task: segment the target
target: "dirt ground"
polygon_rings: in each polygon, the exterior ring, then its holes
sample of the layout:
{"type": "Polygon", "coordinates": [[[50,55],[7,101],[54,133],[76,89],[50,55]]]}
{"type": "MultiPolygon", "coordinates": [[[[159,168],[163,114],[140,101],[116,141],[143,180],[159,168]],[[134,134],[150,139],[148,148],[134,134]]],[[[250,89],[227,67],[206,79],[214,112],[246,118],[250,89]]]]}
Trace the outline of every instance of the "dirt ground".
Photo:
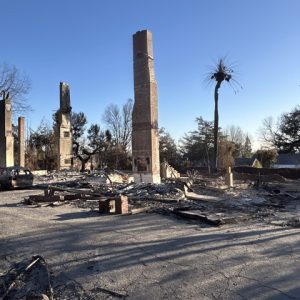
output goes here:
{"type": "MultiPolygon", "coordinates": [[[[273,220],[265,221],[261,216],[244,222],[216,227],[199,222],[186,220],[171,214],[149,213],[122,216],[101,215],[97,212],[68,205],[56,207],[33,207],[20,204],[25,196],[42,193],[39,189],[28,190],[0,191],[0,278],[7,276],[7,272],[15,263],[30,259],[35,255],[40,255],[46,260],[51,276],[51,281],[54,293],[54,299],[300,299],[300,236],[298,227],[272,225],[273,220]]],[[[249,192],[238,205],[249,205],[249,192]]],[[[293,219],[297,216],[299,204],[292,206],[293,219]]],[[[26,286],[22,299],[25,299],[26,286]]],[[[287,211],[281,212],[286,217],[287,211]]],[[[231,196],[236,197],[235,191],[231,196]]],[[[279,210],[274,215],[278,216],[279,210]]]]}

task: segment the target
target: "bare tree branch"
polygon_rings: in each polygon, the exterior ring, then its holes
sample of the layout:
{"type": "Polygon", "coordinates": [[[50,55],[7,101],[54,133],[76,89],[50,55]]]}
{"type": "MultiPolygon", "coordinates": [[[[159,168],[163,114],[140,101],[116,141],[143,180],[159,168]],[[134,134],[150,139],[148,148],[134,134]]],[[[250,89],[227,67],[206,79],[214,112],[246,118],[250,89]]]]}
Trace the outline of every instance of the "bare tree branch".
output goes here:
{"type": "Polygon", "coordinates": [[[109,105],[104,112],[103,119],[112,134],[112,138],[115,144],[122,147],[124,150],[128,151],[131,143],[132,119],[132,114],[133,102],[130,98],[123,106],[121,112],[117,105],[113,104],[109,105]]]}
{"type": "Polygon", "coordinates": [[[14,112],[28,112],[31,108],[26,97],[30,90],[31,86],[31,81],[27,75],[20,72],[15,66],[11,66],[4,63],[0,65],[0,91],[10,92],[9,93],[12,101],[12,105],[14,112]]]}

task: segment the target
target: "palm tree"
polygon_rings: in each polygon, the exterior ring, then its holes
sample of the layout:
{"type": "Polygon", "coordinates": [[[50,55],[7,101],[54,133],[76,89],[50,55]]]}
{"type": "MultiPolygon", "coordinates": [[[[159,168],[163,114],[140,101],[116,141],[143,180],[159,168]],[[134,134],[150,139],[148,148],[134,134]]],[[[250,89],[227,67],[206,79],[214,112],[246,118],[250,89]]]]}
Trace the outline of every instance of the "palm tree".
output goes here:
{"type": "Polygon", "coordinates": [[[209,78],[208,78],[211,82],[211,80],[216,81],[216,83],[214,91],[214,100],[215,104],[214,115],[214,149],[213,166],[216,171],[217,169],[218,146],[219,121],[218,105],[219,91],[221,85],[224,81],[228,82],[233,89],[235,93],[237,92],[238,82],[233,78],[232,73],[234,72],[231,66],[232,65],[225,64],[225,60],[224,58],[220,58],[217,62],[216,66],[214,67],[212,72],[209,73],[209,78]]]}

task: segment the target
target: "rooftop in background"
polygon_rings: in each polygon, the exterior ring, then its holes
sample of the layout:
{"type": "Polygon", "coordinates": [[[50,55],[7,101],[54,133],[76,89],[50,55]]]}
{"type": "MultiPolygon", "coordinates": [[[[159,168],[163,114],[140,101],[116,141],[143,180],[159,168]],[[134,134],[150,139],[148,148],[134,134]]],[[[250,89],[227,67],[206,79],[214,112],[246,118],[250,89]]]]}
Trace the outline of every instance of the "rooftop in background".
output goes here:
{"type": "Polygon", "coordinates": [[[300,154],[279,154],[277,158],[277,161],[275,165],[298,165],[300,168],[300,154]]]}
{"type": "Polygon", "coordinates": [[[236,168],[238,166],[254,166],[255,162],[257,159],[254,157],[250,158],[236,158],[235,160],[235,164],[236,168]]]}

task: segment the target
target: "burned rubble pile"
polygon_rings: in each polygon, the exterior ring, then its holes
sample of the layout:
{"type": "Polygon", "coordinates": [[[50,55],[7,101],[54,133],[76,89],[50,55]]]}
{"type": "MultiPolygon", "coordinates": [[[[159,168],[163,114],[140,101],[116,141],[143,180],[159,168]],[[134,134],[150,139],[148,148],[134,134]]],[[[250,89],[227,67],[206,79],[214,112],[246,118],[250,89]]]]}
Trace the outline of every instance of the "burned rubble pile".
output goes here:
{"type": "Polygon", "coordinates": [[[43,182],[44,193],[39,195],[33,195],[25,198],[23,203],[37,207],[44,206],[58,206],[68,204],[74,205],[78,207],[94,209],[98,208],[98,202],[118,198],[121,196],[126,196],[130,203],[129,204],[132,209],[146,207],[160,207],[159,202],[164,203],[170,202],[174,204],[178,203],[185,198],[184,190],[180,190],[187,184],[181,182],[164,184],[136,184],[129,182],[128,178],[123,179],[116,182],[116,176],[109,174],[102,175],[97,174],[89,175],[83,176],[75,176],[75,181],[71,175],[68,177],[61,176],[65,179],[63,180],[56,175],[57,181],[53,180],[50,181],[51,184],[46,185],[47,180],[39,178],[39,184],[43,182]]]}
{"type": "Polygon", "coordinates": [[[186,219],[192,219],[212,225],[218,226],[229,223],[236,223],[245,221],[260,222],[283,226],[299,226],[300,192],[297,181],[288,181],[273,183],[269,182],[257,187],[253,181],[245,180],[236,181],[234,188],[228,188],[224,183],[224,178],[220,176],[215,177],[193,176],[168,180],[161,184],[137,183],[132,182],[130,176],[121,172],[113,172],[109,173],[101,172],[90,174],[66,173],[61,172],[38,178],[39,185],[43,182],[44,194],[26,197],[24,203],[35,207],[69,205],[104,213],[131,214],[146,212],[152,212],[173,215],[186,219]]]}
{"type": "Polygon", "coordinates": [[[300,227],[300,192],[298,180],[283,180],[272,182],[271,181],[263,182],[258,187],[256,181],[242,180],[236,180],[234,188],[228,189],[221,185],[218,189],[215,184],[207,185],[207,179],[204,185],[200,184],[197,186],[193,185],[194,190],[203,194],[215,195],[219,197],[219,201],[201,203],[206,210],[218,212],[221,216],[223,214],[236,221],[248,220],[254,222],[283,226],[300,227]]]}
{"type": "Polygon", "coordinates": [[[50,172],[45,175],[35,175],[34,180],[35,185],[41,187],[45,187],[49,184],[53,183],[57,183],[62,182],[60,183],[69,182],[79,182],[85,178],[86,176],[85,174],[81,174],[77,172],[65,171],[53,171],[51,172],[50,172]]]}
{"type": "Polygon", "coordinates": [[[0,299],[7,299],[5,300],[14,299],[28,299],[32,300],[36,299],[53,300],[53,289],[51,283],[50,273],[48,267],[48,266],[43,257],[39,256],[35,256],[30,260],[25,260],[15,264],[4,274],[0,276],[0,299]]]}
{"type": "Polygon", "coordinates": [[[12,300],[16,299],[23,300],[51,300],[80,299],[84,300],[100,298],[111,299],[126,299],[127,295],[105,288],[99,286],[89,291],[84,290],[82,286],[78,282],[67,277],[63,273],[55,277],[53,273],[45,260],[42,256],[37,255],[32,257],[31,259],[25,259],[12,265],[11,268],[4,273],[0,275],[0,300],[12,300]]]}

